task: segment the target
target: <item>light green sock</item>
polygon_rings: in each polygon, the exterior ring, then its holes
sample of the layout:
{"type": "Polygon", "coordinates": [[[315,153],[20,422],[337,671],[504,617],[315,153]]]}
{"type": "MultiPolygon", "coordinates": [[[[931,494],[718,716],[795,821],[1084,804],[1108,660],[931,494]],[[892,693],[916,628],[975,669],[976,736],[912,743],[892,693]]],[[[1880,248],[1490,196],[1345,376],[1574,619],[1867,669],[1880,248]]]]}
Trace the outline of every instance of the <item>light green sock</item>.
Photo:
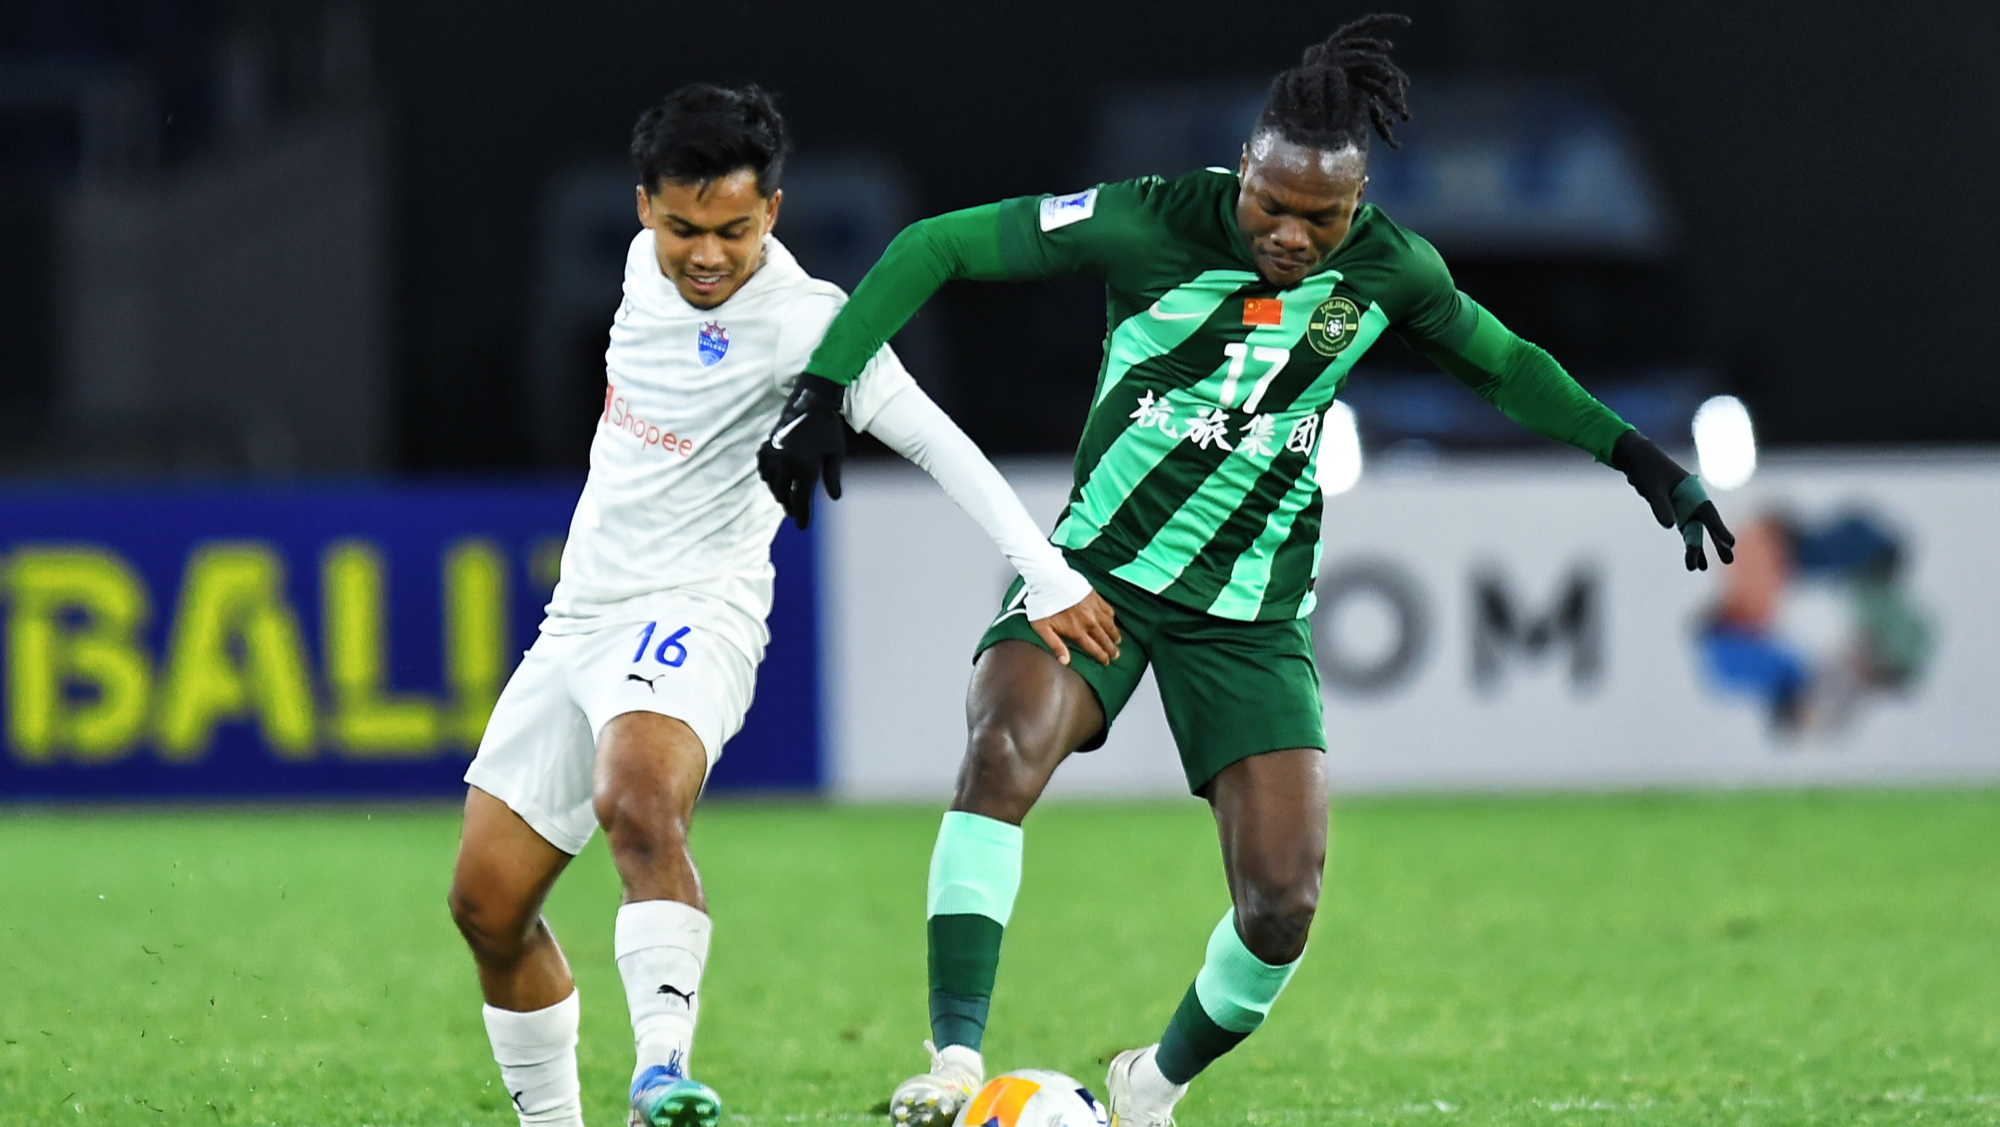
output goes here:
{"type": "Polygon", "coordinates": [[[1233,909],[1223,917],[1209,938],[1204,963],[1162,1036],[1155,1063],[1171,1083],[1184,1084],[1213,1061],[1236,1046],[1262,1024],[1271,1007],[1296,970],[1299,959],[1283,965],[1266,964],[1249,951],[1236,932],[1233,909]]]}
{"type": "Polygon", "coordinates": [[[944,815],[932,857],[928,881],[927,910],[931,1025],[935,1044],[980,1048],[996,975],[1002,936],[1020,886],[1022,828],[976,814],[954,811],[944,815]]]}

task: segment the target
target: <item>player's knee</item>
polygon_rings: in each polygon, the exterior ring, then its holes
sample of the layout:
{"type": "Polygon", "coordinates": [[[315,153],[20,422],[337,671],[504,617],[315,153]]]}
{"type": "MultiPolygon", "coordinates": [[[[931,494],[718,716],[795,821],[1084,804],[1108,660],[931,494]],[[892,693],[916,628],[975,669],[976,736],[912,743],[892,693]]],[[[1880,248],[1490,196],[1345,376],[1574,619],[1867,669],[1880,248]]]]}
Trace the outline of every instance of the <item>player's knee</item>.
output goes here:
{"type": "Polygon", "coordinates": [[[1039,764],[1040,751],[1032,734],[1022,730],[1018,724],[1005,720],[974,724],[969,734],[966,766],[961,782],[961,797],[1000,803],[1009,807],[1021,806],[1021,814],[1038,797],[1047,773],[1039,764]]]}
{"type": "Polygon", "coordinates": [[[968,738],[968,756],[984,773],[1002,778],[1021,772],[1025,762],[1024,741],[1015,724],[1001,720],[977,723],[971,728],[968,738]]]}
{"type": "Polygon", "coordinates": [[[1239,932],[1250,952],[1266,963],[1281,964],[1295,960],[1303,950],[1316,912],[1321,883],[1316,879],[1299,879],[1271,884],[1246,882],[1239,895],[1236,911],[1239,932]]]}
{"type": "Polygon", "coordinates": [[[455,924],[477,958],[489,963],[508,963],[520,957],[534,931],[539,916],[489,896],[484,896],[455,885],[447,895],[448,908],[455,924]]]}
{"type": "Polygon", "coordinates": [[[623,790],[598,796],[595,810],[614,855],[644,862],[652,859],[672,856],[686,849],[687,826],[685,817],[671,804],[654,795],[623,790]]]}

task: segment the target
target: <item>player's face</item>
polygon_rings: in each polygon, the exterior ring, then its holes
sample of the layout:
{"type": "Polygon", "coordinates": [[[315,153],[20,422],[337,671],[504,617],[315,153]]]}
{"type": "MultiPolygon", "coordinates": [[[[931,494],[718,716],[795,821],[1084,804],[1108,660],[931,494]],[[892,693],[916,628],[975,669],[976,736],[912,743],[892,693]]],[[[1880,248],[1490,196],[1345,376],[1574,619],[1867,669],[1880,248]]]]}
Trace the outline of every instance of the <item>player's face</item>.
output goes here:
{"type": "Polygon", "coordinates": [[[1262,278],[1275,286],[1294,286],[1338,247],[1350,229],[1366,183],[1365,156],[1356,148],[1334,151],[1302,146],[1265,132],[1244,147],[1239,169],[1241,186],[1236,212],[1238,225],[1262,278]]]}
{"type": "Polygon", "coordinates": [[[763,241],[776,222],[783,193],[777,190],[767,198],[759,192],[755,172],[747,167],[716,179],[683,183],[663,181],[658,192],[649,194],[642,185],[637,190],[639,219],[652,233],[661,273],[672,282],[683,299],[697,308],[712,308],[724,302],[745,283],[761,263],[763,241]]]}

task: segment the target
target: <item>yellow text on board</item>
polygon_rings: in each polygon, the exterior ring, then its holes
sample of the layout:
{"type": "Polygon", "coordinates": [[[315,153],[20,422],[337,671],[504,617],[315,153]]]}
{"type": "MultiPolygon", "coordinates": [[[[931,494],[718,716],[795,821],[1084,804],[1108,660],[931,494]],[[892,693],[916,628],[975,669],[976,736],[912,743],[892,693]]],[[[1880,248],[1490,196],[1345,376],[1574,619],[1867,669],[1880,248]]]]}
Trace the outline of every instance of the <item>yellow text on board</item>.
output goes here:
{"type": "Polygon", "coordinates": [[[254,540],[206,542],[191,550],[174,603],[163,652],[156,661],[142,639],[155,608],[145,582],[126,560],[105,547],[83,544],[23,545],[0,557],[0,598],[5,598],[5,723],[8,748],[18,762],[113,762],[149,746],[164,760],[193,763],[204,757],[224,722],[250,721],[273,756],[301,762],[326,753],[357,760],[411,760],[475,748],[509,669],[509,603],[505,557],[491,541],[470,538],[448,546],[440,561],[445,692],[434,696],[391,691],[388,673],[388,571],[379,549],[364,539],[331,543],[319,559],[320,599],[319,678],[296,608],[287,600],[285,560],[270,544],[254,540]]]}

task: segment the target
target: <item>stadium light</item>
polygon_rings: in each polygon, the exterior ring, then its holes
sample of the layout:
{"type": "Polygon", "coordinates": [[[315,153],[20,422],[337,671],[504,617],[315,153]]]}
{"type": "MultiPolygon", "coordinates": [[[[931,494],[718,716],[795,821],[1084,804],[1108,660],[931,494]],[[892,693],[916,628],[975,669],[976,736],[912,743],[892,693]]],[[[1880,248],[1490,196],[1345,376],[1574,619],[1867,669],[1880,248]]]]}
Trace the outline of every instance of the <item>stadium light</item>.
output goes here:
{"type": "Polygon", "coordinates": [[[1355,413],[1346,403],[1336,400],[1326,414],[1315,466],[1315,475],[1323,491],[1329,495],[1343,493],[1354,487],[1362,474],[1363,460],[1355,413]]]}
{"type": "Polygon", "coordinates": [[[1693,416],[1692,429],[1700,476],[1709,486],[1721,490],[1737,489],[1747,483],[1755,472],[1757,461],[1756,443],[1751,418],[1744,404],[1734,396],[1714,396],[1703,402],[1693,416]]]}

